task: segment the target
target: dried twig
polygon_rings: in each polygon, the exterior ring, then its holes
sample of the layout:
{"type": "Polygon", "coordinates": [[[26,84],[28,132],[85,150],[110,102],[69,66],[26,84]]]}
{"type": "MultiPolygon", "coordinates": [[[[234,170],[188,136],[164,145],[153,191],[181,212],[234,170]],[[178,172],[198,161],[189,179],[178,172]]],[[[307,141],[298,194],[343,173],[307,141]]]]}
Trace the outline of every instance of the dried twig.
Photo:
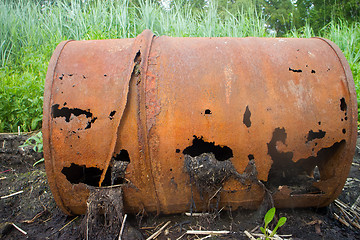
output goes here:
{"type": "Polygon", "coordinates": [[[348,227],[350,227],[350,224],[346,222],[343,218],[341,218],[335,213],[333,213],[334,218],[339,221],[343,224],[348,227]]]}
{"type": "Polygon", "coordinates": [[[190,213],[186,212],[185,214],[186,216],[190,216],[197,217],[211,215],[208,213],[190,213]]]}
{"type": "Polygon", "coordinates": [[[198,239],[201,240],[206,239],[212,237],[212,235],[207,235],[209,236],[206,236],[202,238],[198,239]]]}
{"type": "Polygon", "coordinates": [[[30,220],[25,220],[22,222],[27,223],[33,223],[36,219],[40,217],[47,212],[47,210],[45,206],[43,206],[44,210],[41,212],[37,214],[30,220]]]}
{"type": "Polygon", "coordinates": [[[118,240],[122,240],[121,239],[123,232],[125,224],[126,218],[127,218],[127,214],[125,214],[124,217],[124,219],[123,219],[120,231],[118,240]]]}
{"type": "Polygon", "coordinates": [[[257,239],[253,237],[249,232],[245,230],[244,232],[247,237],[252,240],[256,240],[257,239]]]}
{"type": "Polygon", "coordinates": [[[27,232],[23,230],[19,227],[13,223],[11,223],[16,229],[22,233],[22,234],[27,235],[27,232]]]}
{"type": "Polygon", "coordinates": [[[250,231],[252,233],[259,229],[260,226],[259,225],[257,226],[250,231]]]}
{"type": "Polygon", "coordinates": [[[78,218],[78,216],[77,216],[74,218],[66,224],[61,228],[57,231],[59,232],[65,228],[67,226],[78,218]]]}
{"type": "Polygon", "coordinates": [[[24,192],[23,190],[17,192],[4,196],[2,196],[1,199],[3,199],[14,196],[20,194],[24,192]]]}
{"type": "Polygon", "coordinates": [[[198,235],[220,235],[229,234],[232,232],[228,231],[210,231],[194,230],[189,230],[185,233],[189,234],[198,235]]]}
{"type": "Polygon", "coordinates": [[[175,240],[180,240],[182,237],[186,235],[186,232],[184,233],[179,237],[175,240]]]}
{"type": "Polygon", "coordinates": [[[170,221],[169,221],[165,224],[157,231],[145,240],[150,240],[155,238],[161,234],[161,233],[166,227],[167,226],[172,222],[170,221]]]}
{"type": "Polygon", "coordinates": [[[208,208],[210,205],[210,203],[213,198],[217,195],[222,188],[221,186],[209,199],[208,202],[208,208]]]}
{"type": "Polygon", "coordinates": [[[154,229],[157,227],[151,226],[149,227],[142,227],[139,229],[144,230],[154,229]]]}

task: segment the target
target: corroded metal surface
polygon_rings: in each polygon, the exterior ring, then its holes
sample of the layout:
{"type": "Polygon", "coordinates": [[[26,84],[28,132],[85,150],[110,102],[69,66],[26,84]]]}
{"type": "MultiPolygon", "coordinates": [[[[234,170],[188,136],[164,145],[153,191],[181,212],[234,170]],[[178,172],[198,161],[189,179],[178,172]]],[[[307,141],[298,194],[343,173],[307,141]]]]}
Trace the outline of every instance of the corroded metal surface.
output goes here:
{"type": "Polygon", "coordinates": [[[72,41],[59,44],[50,62],[45,86],[43,132],[45,161],[50,186],[57,204],[68,214],[84,214],[90,187],[116,187],[119,183],[123,186],[125,210],[129,212],[145,211],[163,213],[172,213],[201,210],[215,206],[257,208],[262,202],[266,193],[271,191],[276,207],[294,207],[325,206],[339,195],[344,184],[352,161],[356,139],[357,105],[355,89],[350,69],[343,55],[336,45],[327,40],[318,38],[305,39],[233,38],[186,38],[156,37],[148,29],[134,39],[83,41],[72,41]]]}

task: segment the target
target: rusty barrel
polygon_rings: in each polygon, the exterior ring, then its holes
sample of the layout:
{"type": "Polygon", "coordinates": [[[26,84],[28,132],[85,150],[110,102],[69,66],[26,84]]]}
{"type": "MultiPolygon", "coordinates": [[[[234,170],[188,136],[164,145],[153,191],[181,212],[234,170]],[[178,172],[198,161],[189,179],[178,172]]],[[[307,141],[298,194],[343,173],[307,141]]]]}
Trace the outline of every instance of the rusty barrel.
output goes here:
{"type": "Polygon", "coordinates": [[[157,37],[148,29],[134,39],[125,39],[63,42],[58,45],[50,61],[45,86],[43,127],[45,162],[48,179],[54,198],[63,211],[69,214],[83,214],[86,210],[86,201],[92,189],[123,187],[125,211],[131,213],[142,211],[168,214],[189,211],[202,211],[215,202],[221,207],[239,208],[257,208],[267,196],[266,192],[271,193],[276,207],[297,207],[326,206],[340,194],[349,172],[354,152],[357,133],[357,102],[353,79],[348,63],[339,48],[331,41],[321,38],[299,39],[275,38],[179,38],[163,36],[157,37]]]}

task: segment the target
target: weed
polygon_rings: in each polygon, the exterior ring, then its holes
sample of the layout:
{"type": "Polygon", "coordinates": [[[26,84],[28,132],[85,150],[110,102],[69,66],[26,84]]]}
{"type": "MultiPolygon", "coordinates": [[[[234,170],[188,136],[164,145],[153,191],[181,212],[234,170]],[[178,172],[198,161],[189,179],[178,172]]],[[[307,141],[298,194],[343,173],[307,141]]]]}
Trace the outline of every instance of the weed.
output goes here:
{"type": "Polygon", "coordinates": [[[277,223],[274,229],[271,231],[268,226],[269,224],[273,219],[275,215],[275,208],[273,207],[267,212],[264,218],[264,227],[260,227],[261,232],[264,234],[264,237],[260,238],[258,238],[258,240],[262,240],[263,239],[268,240],[272,238],[276,233],[277,229],[285,224],[286,220],[287,220],[286,217],[281,217],[277,223]]]}
{"type": "MultiPolygon", "coordinates": [[[[34,151],[37,152],[43,152],[43,140],[42,133],[41,131],[27,139],[21,146],[18,147],[27,147],[31,146],[34,151]]],[[[40,163],[44,161],[44,158],[41,158],[41,159],[34,163],[33,166],[38,165],[36,164],[40,163]]]]}

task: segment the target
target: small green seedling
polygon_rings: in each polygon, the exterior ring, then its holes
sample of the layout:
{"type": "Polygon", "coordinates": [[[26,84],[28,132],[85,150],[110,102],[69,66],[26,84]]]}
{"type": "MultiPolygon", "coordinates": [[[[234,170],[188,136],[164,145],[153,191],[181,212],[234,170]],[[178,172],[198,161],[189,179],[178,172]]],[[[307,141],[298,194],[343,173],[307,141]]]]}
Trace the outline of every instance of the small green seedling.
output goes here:
{"type": "MultiPolygon", "coordinates": [[[[275,215],[275,208],[273,207],[267,212],[264,218],[264,227],[260,227],[261,232],[264,234],[264,238],[262,239],[268,240],[273,237],[276,233],[277,229],[285,224],[286,220],[287,220],[286,217],[281,217],[278,222],[274,229],[271,231],[269,231],[268,225],[273,219],[275,215]]],[[[258,240],[260,240],[263,238],[258,238],[258,240]]]]}
{"type": "MultiPolygon", "coordinates": [[[[43,140],[42,133],[41,131],[34,135],[29,138],[20,146],[18,147],[25,147],[32,146],[34,151],[37,152],[43,152],[43,140]]],[[[44,161],[44,158],[41,158],[41,159],[34,163],[33,166],[38,165],[36,164],[40,163],[44,161]]]]}

